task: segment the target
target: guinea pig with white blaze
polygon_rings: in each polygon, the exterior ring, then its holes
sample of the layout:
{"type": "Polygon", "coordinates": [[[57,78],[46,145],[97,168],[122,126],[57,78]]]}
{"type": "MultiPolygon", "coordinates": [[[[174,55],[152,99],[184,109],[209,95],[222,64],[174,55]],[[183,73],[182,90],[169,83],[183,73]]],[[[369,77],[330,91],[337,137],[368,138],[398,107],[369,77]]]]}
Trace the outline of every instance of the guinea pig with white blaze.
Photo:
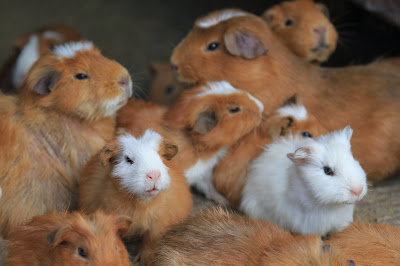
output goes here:
{"type": "Polygon", "coordinates": [[[265,151],[256,159],[252,163],[248,178],[243,191],[240,209],[251,217],[277,223],[278,225],[295,233],[306,234],[317,234],[326,235],[340,231],[349,225],[353,220],[353,212],[355,203],[363,198],[367,192],[366,174],[352,154],[350,142],[353,130],[348,126],[342,130],[333,132],[327,135],[321,136],[315,140],[311,138],[300,138],[296,136],[281,139],[265,147],[265,151]]]}
{"type": "Polygon", "coordinates": [[[101,209],[107,213],[117,213],[129,216],[133,222],[128,231],[125,241],[130,241],[134,238],[140,238],[143,242],[140,252],[141,261],[148,261],[152,255],[152,247],[165,231],[173,224],[183,220],[189,215],[192,207],[192,198],[190,189],[182,173],[178,170],[169,167],[169,161],[179,152],[175,145],[167,141],[157,132],[148,129],[143,135],[137,138],[127,133],[122,134],[115,140],[107,144],[99,154],[92,157],[82,172],[79,185],[80,195],[80,208],[89,213],[101,209]]]}

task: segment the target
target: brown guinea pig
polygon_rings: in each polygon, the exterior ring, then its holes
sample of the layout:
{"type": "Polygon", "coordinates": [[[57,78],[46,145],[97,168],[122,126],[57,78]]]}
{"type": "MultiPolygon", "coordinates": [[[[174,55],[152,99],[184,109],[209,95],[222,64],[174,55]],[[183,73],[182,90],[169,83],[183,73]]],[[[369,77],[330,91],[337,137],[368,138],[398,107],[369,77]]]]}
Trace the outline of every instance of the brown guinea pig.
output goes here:
{"type": "Polygon", "coordinates": [[[76,42],[55,47],[52,53],[44,55],[34,64],[22,86],[18,96],[8,96],[0,97],[0,145],[3,151],[0,155],[0,185],[3,191],[0,201],[0,235],[6,236],[14,227],[27,222],[34,216],[47,213],[55,207],[60,210],[77,208],[78,180],[81,169],[91,156],[100,150],[114,136],[116,111],[125,104],[132,93],[132,83],[128,71],[118,63],[102,56],[99,50],[90,42],[76,42]]]}
{"type": "Polygon", "coordinates": [[[78,41],[80,38],[80,34],[75,29],[65,25],[51,25],[38,29],[23,36],[16,41],[13,48],[12,53],[0,69],[0,87],[3,92],[8,93],[17,93],[19,87],[20,87],[27,76],[30,69],[40,56],[51,51],[55,45],[65,43],[71,41],[78,41]]]}
{"type": "Polygon", "coordinates": [[[311,0],[299,0],[295,1],[286,1],[272,7],[263,12],[262,17],[267,23],[271,29],[288,48],[298,56],[308,62],[316,63],[320,64],[327,60],[331,54],[335,51],[338,39],[338,34],[335,28],[329,19],[329,12],[326,6],[319,3],[315,3],[311,0]]]}
{"type": "Polygon", "coordinates": [[[298,134],[307,137],[319,136],[328,133],[328,130],[322,126],[320,122],[308,111],[302,103],[301,97],[297,94],[286,100],[283,106],[277,110],[273,116],[266,118],[264,117],[260,125],[251,132],[245,136],[237,143],[231,146],[226,156],[219,163],[215,168],[213,174],[213,183],[215,187],[229,202],[233,207],[238,208],[242,197],[242,191],[247,178],[250,162],[260,155],[263,150],[263,147],[278,138],[285,137],[298,134]]]}
{"type": "Polygon", "coordinates": [[[26,266],[51,265],[109,265],[130,266],[127,250],[119,237],[127,232],[132,221],[129,217],[117,215],[107,215],[100,211],[90,215],[86,215],[79,212],[67,213],[60,213],[54,211],[46,215],[34,217],[30,222],[25,225],[20,226],[13,232],[9,235],[7,249],[8,247],[8,255],[5,265],[28,265],[26,266]]]}
{"type": "Polygon", "coordinates": [[[400,167],[400,94],[397,89],[400,85],[400,75],[393,74],[400,69],[391,61],[379,60],[367,65],[351,66],[339,68],[324,68],[305,62],[293,54],[278,38],[261,17],[242,11],[233,11],[229,9],[216,12],[196,20],[194,27],[173,51],[171,61],[181,81],[193,83],[214,80],[224,80],[230,82],[234,87],[243,88],[265,104],[263,115],[269,116],[279,107],[280,103],[295,93],[302,95],[305,105],[310,112],[330,131],[337,130],[350,124],[355,133],[352,139],[352,147],[356,158],[368,174],[369,181],[381,180],[388,177],[400,167]]]}
{"type": "Polygon", "coordinates": [[[235,213],[229,213],[220,208],[205,210],[174,226],[170,231],[165,234],[157,244],[155,250],[155,258],[151,265],[278,265],[348,265],[352,265],[335,252],[335,248],[326,248],[322,243],[320,236],[314,235],[305,236],[299,235],[293,236],[287,231],[274,224],[259,220],[254,220],[235,213]]]}
{"type": "Polygon", "coordinates": [[[80,208],[86,212],[91,213],[99,209],[103,210],[108,213],[117,213],[129,216],[133,222],[129,229],[126,240],[130,241],[134,237],[138,237],[143,240],[143,246],[140,252],[141,262],[147,262],[151,258],[153,245],[170,226],[185,219],[190,213],[192,206],[192,198],[190,189],[182,173],[172,168],[169,162],[179,150],[175,145],[163,139],[160,134],[149,129],[141,136],[136,138],[129,134],[124,134],[108,144],[98,155],[94,155],[82,171],[79,185],[80,197],[80,208]]]}
{"type": "Polygon", "coordinates": [[[152,75],[152,79],[148,94],[148,100],[152,102],[167,105],[173,104],[186,87],[183,83],[178,82],[173,72],[171,64],[169,63],[154,62],[150,64],[150,72],[152,75]]]}
{"type": "Polygon", "coordinates": [[[400,227],[382,224],[373,224],[365,225],[357,223],[354,223],[342,231],[335,234],[328,238],[325,242],[331,245],[334,249],[339,251],[342,254],[343,258],[350,258],[354,260],[357,265],[399,265],[400,261],[400,227]]]}

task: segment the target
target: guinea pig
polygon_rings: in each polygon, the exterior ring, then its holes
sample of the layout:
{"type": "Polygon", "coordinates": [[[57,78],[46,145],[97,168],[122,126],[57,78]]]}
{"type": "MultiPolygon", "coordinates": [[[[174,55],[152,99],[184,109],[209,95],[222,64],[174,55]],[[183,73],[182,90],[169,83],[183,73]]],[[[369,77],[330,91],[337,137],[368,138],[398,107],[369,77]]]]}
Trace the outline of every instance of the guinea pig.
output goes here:
{"type": "Polygon", "coordinates": [[[55,47],[52,53],[44,55],[34,64],[21,88],[19,96],[0,96],[0,143],[3,153],[0,154],[0,185],[4,191],[0,201],[0,235],[6,236],[15,227],[28,221],[34,216],[47,213],[55,207],[60,211],[69,207],[72,210],[77,207],[78,179],[81,169],[91,156],[97,152],[114,137],[116,111],[125,104],[132,93],[132,83],[128,71],[118,63],[102,56],[99,50],[90,42],[74,42],[55,47]]]}
{"type": "Polygon", "coordinates": [[[148,129],[143,135],[137,138],[127,133],[121,135],[115,140],[107,144],[99,154],[92,157],[82,172],[79,185],[80,196],[79,201],[80,208],[86,212],[91,213],[99,209],[109,213],[117,213],[129,216],[133,222],[129,229],[125,240],[129,241],[134,237],[139,237],[143,242],[143,246],[140,252],[141,263],[151,260],[153,245],[171,225],[185,219],[190,213],[192,206],[192,198],[190,189],[182,173],[178,170],[169,167],[169,162],[178,152],[177,146],[165,140],[155,131],[148,129]]]}
{"type": "Polygon", "coordinates": [[[400,260],[400,230],[398,226],[394,226],[383,224],[371,224],[365,225],[357,223],[353,223],[341,232],[335,234],[329,237],[325,242],[325,243],[329,244],[336,250],[340,251],[344,258],[351,258],[359,265],[398,265],[400,260]]]}
{"type": "Polygon", "coordinates": [[[229,146],[233,145],[236,141],[260,124],[263,106],[261,102],[248,93],[233,87],[226,81],[218,81],[198,85],[184,92],[173,105],[166,109],[163,117],[157,115],[163,112],[157,104],[143,104],[134,100],[118,112],[118,126],[120,116],[125,122],[123,127],[130,131],[137,132],[149,127],[162,131],[162,135],[175,142],[180,149],[175,160],[176,166],[182,169],[189,184],[204,194],[208,198],[222,204],[228,204],[225,198],[218,193],[212,184],[212,170],[224,156],[229,146]],[[149,115],[141,115],[146,111],[149,115]],[[150,118],[145,120],[141,117],[150,118]],[[129,118],[129,122],[124,118],[129,118]]]}
{"type": "Polygon", "coordinates": [[[196,20],[194,27],[173,51],[171,62],[180,81],[191,83],[219,80],[229,81],[234,87],[245,89],[264,104],[264,115],[269,116],[288,98],[295,93],[302,95],[306,107],[330,131],[342,128],[350,124],[356,132],[352,140],[354,154],[368,174],[368,180],[380,180],[388,177],[400,167],[400,95],[397,90],[400,86],[400,76],[393,73],[400,67],[389,60],[381,60],[365,65],[336,68],[324,68],[305,62],[292,53],[277,37],[263,19],[244,11],[227,9],[215,12],[196,20]]]}
{"type": "Polygon", "coordinates": [[[0,69],[0,87],[3,92],[8,93],[17,93],[19,87],[20,87],[27,76],[30,69],[40,56],[51,51],[55,47],[53,46],[71,41],[76,41],[80,40],[80,34],[75,29],[65,25],[51,25],[38,29],[23,36],[16,41],[13,47],[11,54],[4,64],[0,69]]]}
{"type": "Polygon", "coordinates": [[[129,217],[118,215],[107,215],[99,211],[90,215],[86,215],[79,212],[67,213],[59,213],[54,211],[46,215],[34,217],[30,222],[25,225],[20,226],[9,235],[7,249],[8,247],[8,255],[5,265],[25,265],[29,266],[44,265],[122,265],[130,266],[127,250],[119,237],[127,232],[132,222],[129,217]]]}
{"type": "Polygon", "coordinates": [[[217,191],[223,195],[229,202],[231,206],[238,208],[242,197],[242,191],[248,175],[249,167],[252,161],[261,154],[265,145],[270,143],[279,138],[297,135],[304,137],[316,137],[328,133],[328,130],[322,126],[320,122],[304,107],[300,95],[296,94],[285,101],[284,105],[276,111],[274,115],[269,117],[263,117],[261,124],[229,148],[227,155],[223,158],[215,168],[213,172],[213,183],[217,191]]]}
{"type": "Polygon", "coordinates": [[[315,3],[311,0],[298,0],[296,1],[285,1],[271,7],[262,13],[262,17],[270,27],[272,31],[291,51],[304,60],[308,62],[320,64],[327,60],[331,54],[335,51],[338,39],[338,34],[334,26],[329,19],[329,12],[326,6],[320,3],[315,3]]]}
{"type": "Polygon", "coordinates": [[[152,80],[149,89],[148,96],[148,100],[152,102],[167,105],[173,104],[186,87],[183,83],[178,82],[173,72],[171,64],[169,63],[154,62],[150,64],[150,72],[152,75],[152,80]]]}
{"type": "Polygon", "coordinates": [[[363,198],[367,192],[366,174],[359,164],[352,155],[350,141],[353,131],[348,125],[345,129],[321,136],[317,139],[296,137],[284,138],[266,146],[262,154],[252,162],[243,192],[240,208],[243,212],[251,217],[277,223],[280,226],[294,233],[307,234],[319,234],[325,236],[342,230],[352,222],[355,203],[363,198]]]}
{"type": "Polygon", "coordinates": [[[320,236],[314,235],[307,236],[297,235],[293,236],[287,231],[274,224],[259,220],[254,220],[236,213],[230,213],[220,208],[204,210],[181,223],[176,225],[161,238],[155,249],[155,258],[151,265],[300,265],[351,265],[336,252],[334,247],[329,249],[325,248],[321,241],[320,236]]]}

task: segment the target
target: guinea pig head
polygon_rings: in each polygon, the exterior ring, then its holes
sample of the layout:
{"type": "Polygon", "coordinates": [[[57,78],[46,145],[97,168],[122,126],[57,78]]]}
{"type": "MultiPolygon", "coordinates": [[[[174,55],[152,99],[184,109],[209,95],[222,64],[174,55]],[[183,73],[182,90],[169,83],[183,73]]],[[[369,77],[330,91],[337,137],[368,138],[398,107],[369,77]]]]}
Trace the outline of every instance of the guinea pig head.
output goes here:
{"type": "Polygon", "coordinates": [[[300,0],[296,1],[286,1],[272,7],[264,12],[262,16],[272,30],[289,49],[297,55],[307,61],[321,63],[327,60],[329,56],[333,53],[336,48],[338,38],[338,34],[335,28],[329,19],[329,12],[325,5],[315,3],[311,0],[300,0]]]}
{"type": "Polygon", "coordinates": [[[327,135],[321,136],[315,140],[309,139],[309,144],[298,149],[293,153],[288,154],[288,158],[294,162],[302,180],[310,190],[313,198],[322,204],[352,204],[362,199],[367,192],[366,174],[358,162],[352,155],[350,141],[353,131],[349,125],[342,130],[333,132],[327,135]]]}
{"type": "Polygon", "coordinates": [[[111,174],[113,178],[116,178],[120,184],[121,189],[125,190],[141,199],[146,200],[150,199],[162,191],[169,188],[171,180],[168,169],[163,160],[170,160],[175,156],[178,151],[177,145],[162,140],[161,135],[149,129],[141,137],[136,138],[129,134],[125,134],[118,137],[118,139],[110,143],[101,151],[100,156],[103,165],[112,164],[112,169],[111,174]]]}
{"type": "Polygon", "coordinates": [[[47,54],[40,58],[33,66],[21,88],[22,98],[26,105],[35,105],[44,108],[54,109],[66,114],[89,120],[95,120],[103,117],[114,116],[119,108],[126,104],[128,98],[132,96],[132,85],[131,78],[127,70],[117,62],[104,57],[96,47],[90,42],[72,42],[67,44],[59,45],[54,48],[52,53],[47,54]]]}
{"type": "Polygon", "coordinates": [[[77,213],[73,213],[67,217],[63,223],[57,225],[55,230],[49,233],[46,238],[52,250],[48,253],[53,254],[54,261],[54,265],[130,265],[127,251],[120,237],[128,231],[132,221],[129,217],[114,215],[107,215],[100,211],[87,216],[77,213]]]}

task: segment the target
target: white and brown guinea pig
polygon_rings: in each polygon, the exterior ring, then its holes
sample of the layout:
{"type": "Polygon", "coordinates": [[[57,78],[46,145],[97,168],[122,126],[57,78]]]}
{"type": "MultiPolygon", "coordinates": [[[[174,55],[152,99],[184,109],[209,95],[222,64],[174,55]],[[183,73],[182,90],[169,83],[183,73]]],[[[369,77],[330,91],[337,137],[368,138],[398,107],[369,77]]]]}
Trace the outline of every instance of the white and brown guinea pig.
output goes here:
{"type": "Polygon", "coordinates": [[[54,46],[60,44],[72,41],[77,41],[81,38],[79,33],[75,29],[65,25],[53,25],[41,28],[27,34],[18,39],[15,43],[11,54],[4,65],[0,68],[0,87],[3,92],[10,93],[16,93],[19,87],[21,86],[33,64],[37,61],[40,56],[52,50],[54,46]]]}
{"type": "Polygon", "coordinates": [[[192,198],[190,190],[185,178],[181,172],[171,167],[169,162],[179,150],[175,145],[163,139],[161,135],[154,131],[148,129],[143,135],[137,138],[127,133],[121,135],[115,140],[107,144],[99,154],[94,155],[82,171],[79,187],[80,195],[80,208],[86,212],[91,213],[99,209],[103,210],[107,213],[117,213],[129,216],[133,222],[128,232],[127,242],[138,236],[143,241],[143,245],[140,255],[142,261],[148,261],[152,254],[152,247],[165,231],[173,224],[186,219],[192,209],[192,198]]]}
{"type": "Polygon", "coordinates": [[[171,105],[187,87],[185,84],[179,82],[176,78],[172,69],[172,65],[166,61],[166,63],[160,62],[154,62],[150,64],[150,72],[152,76],[152,80],[149,89],[148,96],[148,100],[155,103],[167,105],[171,105]]]}
{"type": "Polygon", "coordinates": [[[331,54],[335,51],[338,39],[338,34],[334,26],[329,19],[329,12],[326,6],[319,3],[315,3],[311,0],[297,0],[295,1],[285,1],[268,9],[262,14],[262,18],[265,20],[272,30],[289,49],[298,56],[306,61],[320,64],[327,60],[331,54]]]}

